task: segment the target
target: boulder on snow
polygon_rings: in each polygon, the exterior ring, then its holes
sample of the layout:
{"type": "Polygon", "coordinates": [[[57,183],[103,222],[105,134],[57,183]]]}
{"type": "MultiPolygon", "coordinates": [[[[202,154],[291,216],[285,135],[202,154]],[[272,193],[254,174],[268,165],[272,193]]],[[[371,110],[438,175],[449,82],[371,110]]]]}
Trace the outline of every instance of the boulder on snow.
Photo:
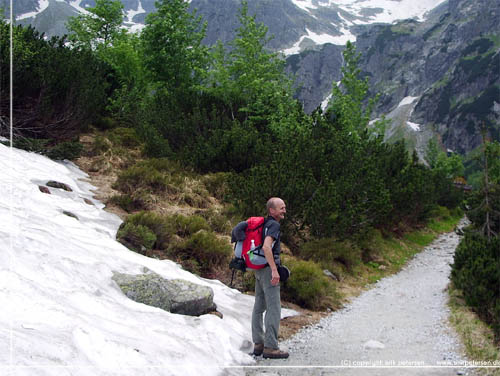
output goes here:
{"type": "Polygon", "coordinates": [[[193,316],[197,316],[211,312],[217,309],[213,299],[214,293],[210,287],[200,285],[184,280],[178,279],[168,280],[153,272],[145,274],[136,275],[132,275],[114,272],[112,279],[116,282],[127,297],[137,302],[163,309],[169,312],[193,316]]]}
{"type": "Polygon", "coordinates": [[[67,184],[55,181],[49,181],[45,184],[49,187],[61,189],[65,190],[69,192],[72,192],[72,189],[67,184]]]}
{"type": "Polygon", "coordinates": [[[43,186],[39,185],[39,187],[38,185],[39,189],[42,193],[51,194],[50,190],[45,186],[43,186]]]}

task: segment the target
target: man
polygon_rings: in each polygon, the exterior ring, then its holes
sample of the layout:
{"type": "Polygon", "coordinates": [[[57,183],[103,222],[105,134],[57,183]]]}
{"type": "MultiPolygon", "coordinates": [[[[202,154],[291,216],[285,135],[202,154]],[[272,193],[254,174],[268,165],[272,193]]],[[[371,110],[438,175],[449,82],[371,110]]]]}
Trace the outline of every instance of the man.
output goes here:
{"type": "Polygon", "coordinates": [[[258,356],[262,354],[264,358],[286,358],[290,355],[286,351],[281,351],[278,346],[278,336],[281,314],[280,289],[280,276],[278,272],[278,267],[280,264],[280,226],[279,222],[284,218],[286,211],[286,206],[283,200],[277,197],[273,197],[267,201],[267,212],[268,216],[265,221],[263,230],[264,240],[262,248],[268,265],[264,268],[255,270],[255,301],[252,316],[252,334],[254,345],[254,349],[253,354],[258,356]],[[263,314],[265,310],[265,331],[263,325],[263,314]]]}

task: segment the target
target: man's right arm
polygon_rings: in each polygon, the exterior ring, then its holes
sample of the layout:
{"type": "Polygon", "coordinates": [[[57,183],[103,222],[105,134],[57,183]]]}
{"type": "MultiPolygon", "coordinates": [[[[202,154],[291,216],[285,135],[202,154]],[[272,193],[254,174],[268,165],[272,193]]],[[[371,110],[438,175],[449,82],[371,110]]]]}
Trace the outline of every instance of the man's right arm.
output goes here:
{"type": "Polygon", "coordinates": [[[274,256],[272,252],[272,245],[274,241],[274,239],[270,236],[266,236],[264,240],[264,243],[262,248],[264,252],[264,255],[268,264],[271,269],[272,274],[271,283],[274,286],[278,284],[280,280],[280,278],[275,261],[274,260],[274,256]]]}

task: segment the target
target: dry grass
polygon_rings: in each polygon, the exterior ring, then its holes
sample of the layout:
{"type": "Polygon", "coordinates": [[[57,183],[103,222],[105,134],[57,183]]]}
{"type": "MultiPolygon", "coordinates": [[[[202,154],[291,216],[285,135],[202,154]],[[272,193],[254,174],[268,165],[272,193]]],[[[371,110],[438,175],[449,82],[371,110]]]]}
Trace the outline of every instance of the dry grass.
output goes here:
{"type": "Polygon", "coordinates": [[[451,285],[448,290],[449,294],[449,306],[451,311],[450,318],[450,322],[458,333],[465,347],[469,360],[483,363],[485,365],[489,364],[498,366],[496,368],[477,368],[475,374],[483,376],[500,376],[500,347],[494,341],[494,337],[493,330],[478,318],[476,314],[465,304],[461,291],[456,289],[451,285]]]}

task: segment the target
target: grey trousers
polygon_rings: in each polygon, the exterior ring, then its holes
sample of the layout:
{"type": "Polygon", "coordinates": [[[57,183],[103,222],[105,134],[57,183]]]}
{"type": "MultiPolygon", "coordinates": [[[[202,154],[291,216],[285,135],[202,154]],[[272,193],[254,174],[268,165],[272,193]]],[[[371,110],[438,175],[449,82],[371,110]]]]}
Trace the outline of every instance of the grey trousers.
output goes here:
{"type": "Polygon", "coordinates": [[[266,267],[262,269],[255,270],[255,301],[252,316],[252,338],[254,343],[259,344],[263,343],[266,348],[278,349],[278,336],[281,314],[280,289],[280,285],[271,286],[271,267],[266,267]],[[263,314],[265,311],[265,318],[263,324],[263,314]],[[265,323],[265,332],[263,325],[265,323]]]}

